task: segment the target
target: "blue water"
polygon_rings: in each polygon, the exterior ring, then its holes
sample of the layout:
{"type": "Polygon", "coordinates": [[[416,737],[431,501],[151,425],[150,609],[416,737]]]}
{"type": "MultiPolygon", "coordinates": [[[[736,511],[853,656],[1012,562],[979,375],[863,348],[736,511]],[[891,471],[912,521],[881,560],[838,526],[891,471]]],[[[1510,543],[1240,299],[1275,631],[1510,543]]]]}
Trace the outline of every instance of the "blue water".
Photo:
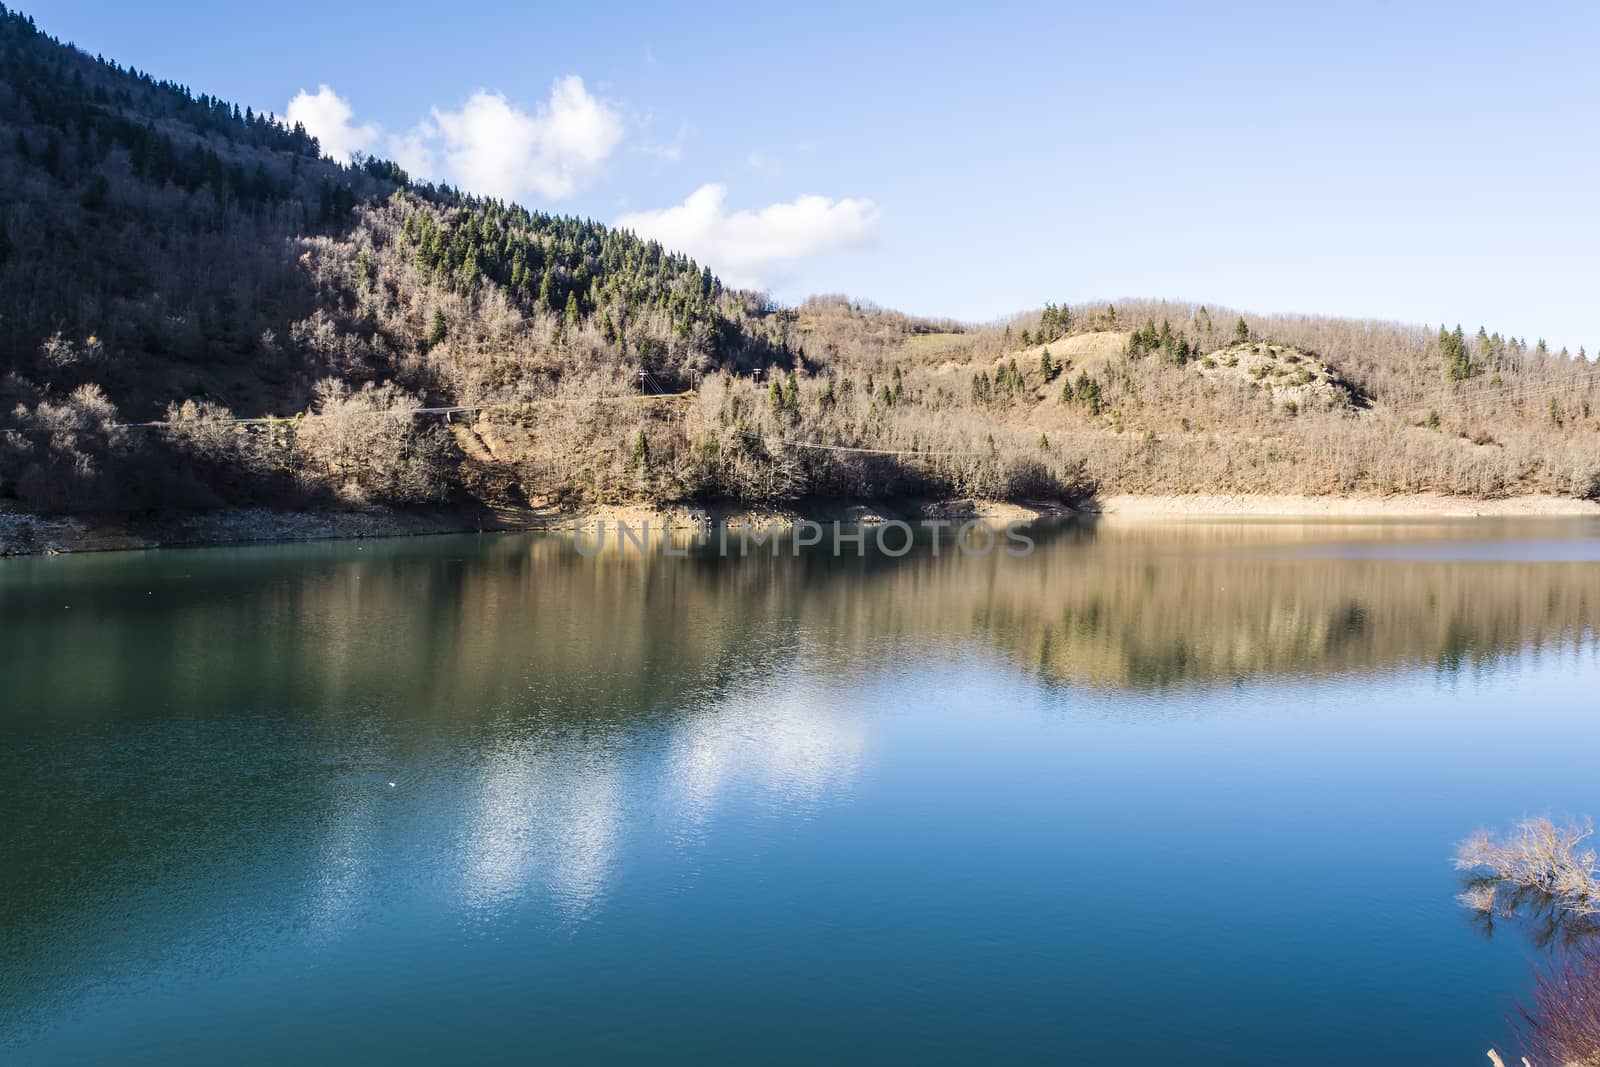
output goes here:
{"type": "Polygon", "coordinates": [[[559,537],[471,537],[0,562],[0,881],[0,1063],[47,1064],[514,1061],[1054,1061],[1223,1064],[1474,1063],[1515,1043],[1507,1020],[1543,953],[1514,923],[1487,934],[1454,902],[1453,844],[1476,827],[1599,812],[1600,529],[1588,522],[1539,524],[1064,526],[1029,557],[853,559],[582,558],[559,537]]]}

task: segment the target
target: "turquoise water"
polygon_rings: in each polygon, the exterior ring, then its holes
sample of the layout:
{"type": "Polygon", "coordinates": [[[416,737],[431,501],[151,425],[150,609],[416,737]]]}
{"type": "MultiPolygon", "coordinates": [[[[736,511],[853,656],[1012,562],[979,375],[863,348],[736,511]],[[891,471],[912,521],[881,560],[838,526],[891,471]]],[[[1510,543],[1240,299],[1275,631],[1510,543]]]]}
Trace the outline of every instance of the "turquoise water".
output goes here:
{"type": "Polygon", "coordinates": [[[0,1061],[31,1064],[517,1061],[1077,1061],[1121,1064],[1472,1064],[1513,1043],[1507,1018],[1543,951],[1511,924],[1487,934],[1454,902],[1453,844],[1479,826],[1507,827],[1525,814],[1599,815],[1600,525],[1554,520],[1528,523],[1067,525],[1041,533],[1033,556],[854,558],[581,557],[562,536],[463,537],[20,560],[0,562],[0,881],[0,1061]]]}

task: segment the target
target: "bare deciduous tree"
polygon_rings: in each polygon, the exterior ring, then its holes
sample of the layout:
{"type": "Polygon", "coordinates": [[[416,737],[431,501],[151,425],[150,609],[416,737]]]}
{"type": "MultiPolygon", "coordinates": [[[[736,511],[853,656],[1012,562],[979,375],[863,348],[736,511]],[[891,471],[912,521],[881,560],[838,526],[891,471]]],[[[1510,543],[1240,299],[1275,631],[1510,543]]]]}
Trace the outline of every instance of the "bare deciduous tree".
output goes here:
{"type": "Polygon", "coordinates": [[[449,454],[445,436],[437,426],[420,422],[416,415],[419,402],[392,383],[369,384],[357,391],[340,381],[328,379],[316,385],[316,413],[302,420],[296,440],[304,455],[308,471],[348,499],[413,504],[442,500],[448,489],[449,454]]]}

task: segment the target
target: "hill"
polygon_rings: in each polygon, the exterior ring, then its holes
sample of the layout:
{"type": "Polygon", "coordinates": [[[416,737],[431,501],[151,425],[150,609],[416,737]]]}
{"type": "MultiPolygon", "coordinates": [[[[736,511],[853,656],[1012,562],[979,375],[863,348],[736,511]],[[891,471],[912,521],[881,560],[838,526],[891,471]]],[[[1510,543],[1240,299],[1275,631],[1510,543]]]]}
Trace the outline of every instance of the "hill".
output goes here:
{"type": "Polygon", "coordinates": [[[332,161],[304,129],[72,48],[41,33],[26,15],[0,10],[0,301],[0,496],[26,512],[123,513],[255,504],[304,509],[371,504],[524,512],[617,503],[727,500],[764,504],[820,495],[1079,499],[1097,492],[1394,493],[1600,495],[1600,378],[1588,360],[1492,333],[1298,316],[1260,316],[1173,302],[1065,303],[983,326],[916,318],[836,296],[780,308],[761,294],[729,289],[693,259],[592,221],[550,215],[414,180],[387,160],[332,161]]]}
{"type": "Polygon", "coordinates": [[[635,391],[640,371],[667,390],[716,367],[792,365],[793,357],[767,335],[770,311],[758,294],[733,293],[689,258],[590,221],[556,217],[418,182],[385,160],[335,164],[302,128],[80,52],[40,33],[30,18],[0,7],[0,177],[9,193],[0,211],[0,407],[10,416],[0,486],[30,507],[65,509],[202,506],[245,499],[304,504],[342,493],[395,502],[441,499],[461,490],[448,437],[418,420],[403,435],[407,472],[369,471],[345,453],[323,456],[298,426],[220,429],[228,417],[378,409],[401,416],[408,408],[518,400],[552,394],[565,379],[618,378],[635,391]],[[156,421],[174,424],[137,433],[126,424],[156,421]]]}

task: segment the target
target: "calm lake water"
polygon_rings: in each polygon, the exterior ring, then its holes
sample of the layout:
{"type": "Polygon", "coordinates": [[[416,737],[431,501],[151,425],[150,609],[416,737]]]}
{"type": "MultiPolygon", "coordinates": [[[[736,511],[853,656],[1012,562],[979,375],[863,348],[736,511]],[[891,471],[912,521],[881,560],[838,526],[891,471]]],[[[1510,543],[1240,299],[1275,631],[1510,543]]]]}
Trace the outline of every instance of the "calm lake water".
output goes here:
{"type": "Polygon", "coordinates": [[[0,561],[0,1061],[16,1064],[847,1061],[1280,1064],[1475,1064],[1510,1040],[1507,1018],[1541,954],[1522,930],[1483,931],[1456,905],[1452,845],[1478,826],[1507,827],[1525,814],[1600,815],[1600,523],[1067,524],[1042,531],[1032,557],[964,557],[921,546],[903,558],[582,557],[565,536],[464,537],[0,561]]]}

